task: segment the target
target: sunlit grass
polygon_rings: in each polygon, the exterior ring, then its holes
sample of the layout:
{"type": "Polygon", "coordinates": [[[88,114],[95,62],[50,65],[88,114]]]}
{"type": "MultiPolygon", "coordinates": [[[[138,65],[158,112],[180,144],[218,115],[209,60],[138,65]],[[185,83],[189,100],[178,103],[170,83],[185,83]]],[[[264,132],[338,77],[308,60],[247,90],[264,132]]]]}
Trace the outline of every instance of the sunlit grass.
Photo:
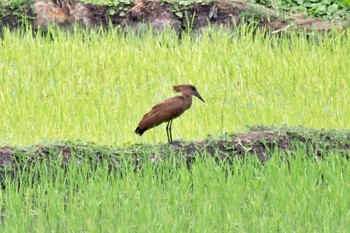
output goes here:
{"type": "Polygon", "coordinates": [[[35,169],[22,171],[15,181],[7,180],[4,189],[0,190],[1,219],[0,226],[3,232],[154,232],[348,232],[350,202],[348,196],[350,189],[349,181],[350,175],[348,161],[337,154],[329,155],[325,161],[316,161],[310,158],[305,160],[305,151],[300,150],[292,154],[288,163],[277,154],[263,167],[256,160],[236,161],[232,167],[227,164],[218,165],[210,158],[197,159],[191,171],[187,170],[186,164],[169,161],[161,163],[157,166],[149,163],[144,164],[141,171],[135,173],[125,159],[121,160],[122,165],[116,173],[109,173],[107,166],[101,165],[94,172],[88,167],[71,164],[66,174],[60,167],[51,164],[49,168],[42,166],[35,169]],[[40,179],[35,178],[39,173],[40,179]]]}
{"type": "Polygon", "coordinates": [[[273,125],[299,125],[315,128],[349,128],[350,108],[349,104],[350,42],[341,35],[326,38],[318,43],[293,35],[289,38],[271,39],[262,36],[259,32],[254,36],[245,27],[234,33],[221,30],[209,30],[201,36],[194,37],[186,36],[180,41],[175,33],[166,33],[156,36],[149,33],[142,36],[122,35],[115,30],[108,33],[76,31],[73,35],[52,30],[52,36],[33,38],[32,34],[6,31],[0,43],[0,144],[20,145],[45,142],[55,140],[76,140],[91,141],[101,144],[155,143],[166,141],[165,125],[145,133],[141,138],[133,133],[142,116],[155,104],[173,95],[172,84],[193,83],[207,103],[194,99],[192,108],[173,122],[173,138],[187,140],[202,139],[209,135],[217,135],[222,133],[243,130],[245,126],[254,124],[273,125]]]}

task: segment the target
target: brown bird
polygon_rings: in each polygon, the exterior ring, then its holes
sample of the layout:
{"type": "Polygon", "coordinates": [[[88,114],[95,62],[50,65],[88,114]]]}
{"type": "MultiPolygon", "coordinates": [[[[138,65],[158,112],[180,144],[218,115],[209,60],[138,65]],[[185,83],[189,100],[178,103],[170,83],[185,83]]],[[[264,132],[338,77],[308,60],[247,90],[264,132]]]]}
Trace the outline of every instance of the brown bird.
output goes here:
{"type": "Polygon", "coordinates": [[[192,95],[194,95],[204,102],[203,98],[199,94],[195,86],[191,85],[178,85],[173,87],[174,92],[181,92],[183,96],[176,96],[168,99],[154,106],[149,112],[144,115],[135,131],[135,132],[141,136],[144,132],[165,122],[168,122],[166,128],[167,135],[169,144],[172,142],[172,120],[178,117],[188,109],[192,106],[192,95]]]}

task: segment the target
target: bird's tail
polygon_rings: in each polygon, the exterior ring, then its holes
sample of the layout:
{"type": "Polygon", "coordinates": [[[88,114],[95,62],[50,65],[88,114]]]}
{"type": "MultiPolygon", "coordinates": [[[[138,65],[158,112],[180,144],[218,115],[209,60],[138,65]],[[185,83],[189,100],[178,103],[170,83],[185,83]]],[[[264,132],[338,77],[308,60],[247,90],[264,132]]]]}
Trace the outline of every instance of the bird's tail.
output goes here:
{"type": "Polygon", "coordinates": [[[146,131],[140,128],[138,126],[135,131],[135,133],[140,135],[140,136],[146,131]]]}

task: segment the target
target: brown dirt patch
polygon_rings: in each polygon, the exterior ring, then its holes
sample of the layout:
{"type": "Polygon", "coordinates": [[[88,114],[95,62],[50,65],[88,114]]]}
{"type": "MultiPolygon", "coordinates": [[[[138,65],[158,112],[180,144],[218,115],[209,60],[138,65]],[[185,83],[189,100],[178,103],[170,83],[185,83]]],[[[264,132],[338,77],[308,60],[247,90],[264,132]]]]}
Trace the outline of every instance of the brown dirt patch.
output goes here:
{"type": "Polygon", "coordinates": [[[151,1],[140,0],[131,5],[123,6],[121,11],[118,7],[100,6],[96,6],[89,4],[85,4],[77,1],[73,4],[69,4],[64,0],[36,0],[32,6],[28,5],[20,9],[0,9],[2,13],[1,25],[14,29],[21,27],[24,19],[29,21],[33,26],[33,28],[45,28],[49,25],[58,25],[64,28],[71,28],[77,23],[89,28],[101,26],[108,29],[111,24],[115,27],[139,29],[149,25],[156,31],[162,30],[169,27],[178,32],[182,30],[192,30],[197,31],[209,25],[228,27],[233,27],[243,22],[256,24],[278,34],[291,30],[305,31],[309,32],[315,30],[322,32],[329,31],[333,28],[341,30],[348,26],[338,21],[329,22],[294,14],[294,15],[281,17],[275,12],[260,5],[253,4],[243,0],[220,1],[216,3],[200,4],[192,4],[188,6],[180,5],[176,3],[166,3],[158,1],[151,1]]]}

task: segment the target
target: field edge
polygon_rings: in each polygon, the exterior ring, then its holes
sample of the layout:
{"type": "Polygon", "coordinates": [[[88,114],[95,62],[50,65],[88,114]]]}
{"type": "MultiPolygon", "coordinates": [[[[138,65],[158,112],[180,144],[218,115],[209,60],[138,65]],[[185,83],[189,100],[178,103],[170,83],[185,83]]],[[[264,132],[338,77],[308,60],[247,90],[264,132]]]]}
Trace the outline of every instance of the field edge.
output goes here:
{"type": "Polygon", "coordinates": [[[102,163],[107,163],[111,169],[116,169],[121,166],[120,161],[125,157],[137,166],[145,162],[157,163],[174,157],[190,165],[194,161],[196,157],[214,157],[216,161],[232,161],[235,159],[241,159],[249,157],[256,157],[262,164],[269,160],[276,151],[287,154],[301,148],[307,152],[305,156],[317,158],[323,158],[335,152],[349,158],[350,150],[350,132],[347,130],[322,130],[310,129],[302,127],[277,127],[255,126],[248,129],[248,132],[239,134],[226,134],[216,137],[209,137],[202,141],[195,142],[175,141],[171,144],[145,145],[138,144],[125,147],[117,147],[110,145],[99,145],[80,142],[57,142],[21,147],[12,147],[10,146],[0,147],[0,176],[8,175],[12,176],[25,167],[33,167],[39,164],[49,164],[55,162],[64,167],[74,161],[78,164],[88,164],[92,166],[102,163]]]}

